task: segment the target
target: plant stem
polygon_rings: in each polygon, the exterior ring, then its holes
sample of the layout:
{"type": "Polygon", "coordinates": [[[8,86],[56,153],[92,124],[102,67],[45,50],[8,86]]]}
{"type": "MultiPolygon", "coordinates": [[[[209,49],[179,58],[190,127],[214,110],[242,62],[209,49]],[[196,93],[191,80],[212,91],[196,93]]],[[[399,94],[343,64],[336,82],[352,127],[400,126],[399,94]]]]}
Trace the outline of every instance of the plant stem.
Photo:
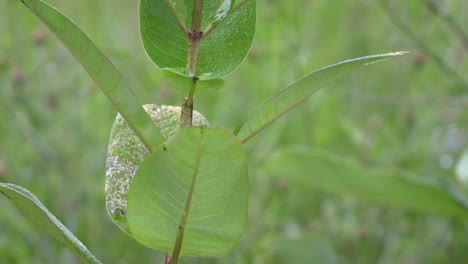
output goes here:
{"type": "Polygon", "coordinates": [[[172,258],[169,254],[170,253],[166,252],[165,259],[165,264],[171,264],[172,258]]]}
{"type": "Polygon", "coordinates": [[[187,95],[184,94],[181,108],[180,123],[181,128],[192,125],[193,105],[193,97],[195,93],[196,88],[196,84],[198,80],[197,74],[198,56],[202,33],[200,29],[201,27],[202,18],[203,0],[195,0],[194,3],[192,15],[192,26],[190,30],[188,30],[187,34],[189,41],[188,46],[187,63],[187,67],[192,73],[194,77],[190,90],[189,94],[187,95]]]}
{"type": "Polygon", "coordinates": [[[193,9],[192,18],[192,27],[190,31],[189,29],[188,35],[189,39],[188,52],[187,63],[187,67],[196,77],[196,72],[198,61],[198,55],[200,42],[202,34],[201,30],[202,14],[203,4],[203,0],[195,0],[193,9]]]}
{"type": "Polygon", "coordinates": [[[180,125],[179,123],[180,128],[181,128],[193,125],[192,124],[193,108],[193,98],[189,105],[189,97],[184,94],[183,97],[183,102],[182,100],[180,119],[180,125]]]}
{"type": "MultiPolygon", "coordinates": [[[[187,35],[189,39],[187,59],[187,68],[190,70],[194,77],[188,95],[183,94],[183,100],[181,108],[180,123],[180,127],[192,126],[193,106],[193,99],[197,85],[198,78],[197,76],[198,54],[202,35],[201,28],[203,4],[203,0],[195,0],[194,3],[192,15],[192,26],[190,30],[188,30],[187,35]]],[[[200,162],[203,139],[203,134],[202,132],[199,151],[197,159],[197,167],[195,170],[191,186],[181,220],[179,224],[179,229],[170,261],[170,264],[177,264],[182,247],[183,238],[187,219],[191,204],[192,197],[198,172],[198,166],[200,162]]],[[[166,263],[168,260],[167,255],[166,257],[166,263]]]]}

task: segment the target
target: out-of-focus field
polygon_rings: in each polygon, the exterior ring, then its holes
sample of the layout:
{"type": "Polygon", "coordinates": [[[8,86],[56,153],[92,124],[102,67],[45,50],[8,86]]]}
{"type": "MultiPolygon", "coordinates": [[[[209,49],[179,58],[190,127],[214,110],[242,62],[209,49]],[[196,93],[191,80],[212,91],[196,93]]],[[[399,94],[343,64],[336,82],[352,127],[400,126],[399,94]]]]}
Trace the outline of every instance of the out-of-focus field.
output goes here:
{"type": "MultiPolygon", "coordinates": [[[[464,151],[468,151],[468,5],[462,0],[436,1],[444,12],[436,14],[429,9],[423,0],[397,1],[258,0],[257,32],[251,52],[245,61],[227,80],[226,86],[220,92],[195,100],[195,108],[206,116],[212,125],[233,129],[246,114],[278,89],[309,72],[344,59],[391,51],[409,50],[411,55],[360,70],[321,91],[248,143],[251,194],[248,227],[237,248],[226,257],[215,259],[185,258],[187,263],[468,263],[468,220],[447,216],[425,214],[372,204],[351,197],[331,195],[273,179],[262,171],[262,164],[277,150],[289,145],[307,145],[345,156],[354,157],[367,164],[395,167],[426,177],[448,180],[468,194],[468,187],[456,179],[455,168],[464,151]]],[[[61,44],[19,1],[0,0],[0,180],[21,185],[29,189],[105,263],[163,263],[161,253],[141,246],[114,226],[106,212],[104,198],[104,178],[107,140],[116,112],[88,75],[61,44]]],[[[118,0],[47,0],[78,24],[119,68],[137,96],[144,103],[179,104],[181,95],[166,84],[160,72],[145,54],[138,33],[138,1],[118,0]]],[[[24,215],[6,197],[0,197],[0,263],[75,263],[80,262],[50,236],[24,215]]],[[[303,171],[312,177],[314,171],[303,171]]]]}

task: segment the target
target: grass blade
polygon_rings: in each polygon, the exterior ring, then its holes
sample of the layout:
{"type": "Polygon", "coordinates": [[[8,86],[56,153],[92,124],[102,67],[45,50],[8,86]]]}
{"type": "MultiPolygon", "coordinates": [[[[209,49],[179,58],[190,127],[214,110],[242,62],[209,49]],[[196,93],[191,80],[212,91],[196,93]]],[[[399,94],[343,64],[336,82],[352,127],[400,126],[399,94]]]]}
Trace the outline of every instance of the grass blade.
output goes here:
{"type": "Polygon", "coordinates": [[[84,263],[101,263],[74,235],[71,231],[70,231],[51,213],[44,206],[32,193],[22,187],[7,183],[0,183],[0,192],[2,193],[20,208],[31,218],[38,223],[54,236],[59,242],[70,250],[74,254],[80,258],[84,263]]]}
{"type": "Polygon", "coordinates": [[[54,8],[42,1],[38,0],[19,0],[31,11],[56,35],[92,77],[115,107],[129,124],[145,145],[151,151],[164,141],[160,132],[153,123],[123,79],[122,75],[102,52],[82,30],[77,25],[54,8]]]}
{"type": "Polygon", "coordinates": [[[260,105],[258,109],[248,115],[240,125],[236,128],[234,132],[241,140],[244,143],[284,114],[296,106],[318,90],[350,72],[363,66],[390,58],[404,55],[408,52],[395,52],[390,53],[363,57],[345,61],[323,68],[309,74],[290,85],[279,91],[260,105]]]}
{"type": "Polygon", "coordinates": [[[268,161],[265,169],[271,176],[283,178],[290,182],[339,195],[352,195],[380,205],[403,208],[421,212],[468,217],[468,204],[463,196],[445,183],[435,181],[431,178],[418,176],[395,169],[363,166],[353,159],[340,157],[324,151],[305,147],[292,147],[281,150],[268,161]]]}

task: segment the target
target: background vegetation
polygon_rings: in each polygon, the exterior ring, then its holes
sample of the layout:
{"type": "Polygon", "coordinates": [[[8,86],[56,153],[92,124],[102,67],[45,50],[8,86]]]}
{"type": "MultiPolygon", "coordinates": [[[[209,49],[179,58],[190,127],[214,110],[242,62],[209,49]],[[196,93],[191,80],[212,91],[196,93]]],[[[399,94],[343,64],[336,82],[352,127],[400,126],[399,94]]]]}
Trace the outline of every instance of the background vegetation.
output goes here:
{"type": "MultiPolygon", "coordinates": [[[[272,153],[286,146],[305,145],[358,159],[365,164],[400,168],[430,178],[449,180],[468,193],[468,187],[456,179],[454,168],[468,146],[468,29],[468,6],[459,0],[436,1],[441,9],[431,10],[424,0],[396,1],[259,0],[257,33],[249,56],[236,72],[228,77],[226,86],[219,92],[195,100],[195,108],[206,116],[212,125],[233,128],[243,116],[279,88],[318,68],[345,59],[396,50],[410,50],[412,55],[361,70],[318,93],[249,143],[251,196],[248,228],[239,245],[229,256],[218,259],[186,259],[185,263],[314,263],[397,263],[468,263],[468,221],[454,217],[424,214],[375,205],[347,196],[336,196],[294,185],[285,180],[274,180],[261,169],[272,153]]],[[[116,112],[91,79],[55,37],[17,1],[0,0],[0,180],[21,185],[29,189],[105,263],[162,263],[162,255],[138,244],[119,230],[107,216],[104,200],[104,173],[108,137],[116,112]]],[[[47,0],[79,24],[120,69],[139,99],[145,103],[180,104],[180,95],[163,81],[161,73],[146,56],[139,37],[136,0],[69,1],[47,0]]],[[[76,263],[76,259],[43,230],[29,220],[6,199],[0,198],[0,263],[76,263]]]]}

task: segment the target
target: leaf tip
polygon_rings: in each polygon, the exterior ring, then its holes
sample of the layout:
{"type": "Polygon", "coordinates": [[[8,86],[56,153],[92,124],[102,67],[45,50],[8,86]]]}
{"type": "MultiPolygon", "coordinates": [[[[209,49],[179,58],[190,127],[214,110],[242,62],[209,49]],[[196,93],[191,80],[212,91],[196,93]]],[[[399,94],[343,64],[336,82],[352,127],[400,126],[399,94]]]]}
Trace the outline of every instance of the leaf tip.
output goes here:
{"type": "Polygon", "coordinates": [[[386,54],[389,56],[403,56],[411,53],[408,51],[396,51],[398,52],[393,52],[386,54]]]}
{"type": "MultiPolygon", "coordinates": [[[[365,64],[365,65],[369,65],[375,63],[392,58],[397,57],[404,56],[410,53],[409,51],[396,51],[398,52],[393,52],[375,55],[366,56],[359,59],[375,59],[365,64]]],[[[352,61],[351,59],[350,61],[352,61]]]]}

